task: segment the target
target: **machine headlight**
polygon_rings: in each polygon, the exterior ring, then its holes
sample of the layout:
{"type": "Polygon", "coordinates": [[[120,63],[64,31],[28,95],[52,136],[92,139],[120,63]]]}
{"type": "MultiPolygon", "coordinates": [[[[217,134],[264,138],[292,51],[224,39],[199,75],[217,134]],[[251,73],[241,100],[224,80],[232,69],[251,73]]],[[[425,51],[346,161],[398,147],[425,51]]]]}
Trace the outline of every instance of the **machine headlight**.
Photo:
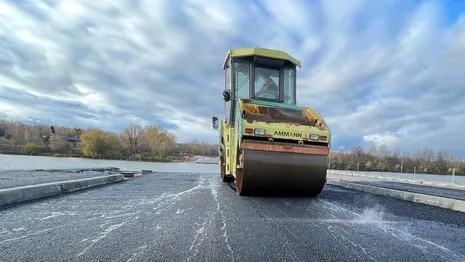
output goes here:
{"type": "Polygon", "coordinates": [[[319,140],[319,135],[315,134],[311,134],[309,138],[311,140],[317,140],[315,141],[319,140]]]}
{"type": "Polygon", "coordinates": [[[255,128],[254,130],[254,134],[256,135],[263,136],[266,134],[266,130],[261,128],[255,128]]]}

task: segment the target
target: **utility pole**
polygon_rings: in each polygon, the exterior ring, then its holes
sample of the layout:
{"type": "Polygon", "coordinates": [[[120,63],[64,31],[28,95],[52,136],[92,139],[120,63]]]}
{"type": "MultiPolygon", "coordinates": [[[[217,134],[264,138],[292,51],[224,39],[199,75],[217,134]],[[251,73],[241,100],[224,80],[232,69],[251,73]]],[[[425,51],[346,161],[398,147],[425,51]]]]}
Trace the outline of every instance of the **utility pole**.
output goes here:
{"type": "Polygon", "coordinates": [[[459,162],[457,161],[458,162],[454,163],[456,166],[457,167],[453,167],[452,172],[452,187],[454,187],[455,181],[455,175],[456,169],[459,169],[459,162]]]}
{"type": "Polygon", "coordinates": [[[404,149],[403,155],[401,157],[401,173],[403,173],[403,168],[404,158],[406,154],[406,152],[404,149]]]}
{"type": "Polygon", "coordinates": [[[401,173],[403,173],[403,163],[404,159],[402,156],[401,161],[401,173]]]}

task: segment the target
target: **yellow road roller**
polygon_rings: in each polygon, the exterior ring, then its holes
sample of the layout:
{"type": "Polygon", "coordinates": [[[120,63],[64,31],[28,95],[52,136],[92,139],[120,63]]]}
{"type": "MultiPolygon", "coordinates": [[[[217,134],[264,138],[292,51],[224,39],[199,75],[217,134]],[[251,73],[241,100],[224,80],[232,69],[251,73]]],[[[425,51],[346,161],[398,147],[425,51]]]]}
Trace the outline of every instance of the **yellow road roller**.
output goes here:
{"type": "Polygon", "coordinates": [[[225,75],[225,87],[223,92],[224,108],[224,118],[220,121],[218,117],[212,117],[213,128],[219,131],[220,174],[223,182],[234,183],[238,195],[252,195],[264,193],[296,193],[314,197],[321,193],[326,182],[328,157],[330,151],[331,131],[322,116],[310,107],[298,106],[296,100],[296,69],[301,67],[301,62],[283,51],[263,48],[240,48],[229,50],[223,64],[225,75]]]}

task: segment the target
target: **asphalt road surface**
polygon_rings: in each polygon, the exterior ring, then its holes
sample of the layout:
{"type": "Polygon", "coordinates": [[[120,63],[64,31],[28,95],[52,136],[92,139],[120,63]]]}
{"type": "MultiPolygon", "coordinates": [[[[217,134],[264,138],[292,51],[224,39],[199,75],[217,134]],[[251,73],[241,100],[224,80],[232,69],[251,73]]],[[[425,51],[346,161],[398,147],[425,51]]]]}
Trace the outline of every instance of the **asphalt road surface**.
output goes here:
{"type": "Polygon", "coordinates": [[[136,179],[99,188],[24,204],[0,210],[0,261],[7,261],[410,261],[465,261],[465,213],[378,196],[328,185],[319,198],[238,197],[231,187],[219,181],[219,174],[193,174],[159,173],[142,176],[136,179]]]}

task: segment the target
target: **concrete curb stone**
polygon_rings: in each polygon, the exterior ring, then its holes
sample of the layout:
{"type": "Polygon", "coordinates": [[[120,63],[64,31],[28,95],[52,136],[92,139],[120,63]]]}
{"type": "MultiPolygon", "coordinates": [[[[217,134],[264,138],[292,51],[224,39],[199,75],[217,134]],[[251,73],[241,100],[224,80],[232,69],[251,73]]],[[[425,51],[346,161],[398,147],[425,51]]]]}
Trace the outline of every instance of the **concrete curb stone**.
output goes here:
{"type": "Polygon", "coordinates": [[[110,175],[88,178],[55,182],[33,185],[10,188],[0,190],[0,206],[15,204],[26,201],[28,201],[51,196],[75,191],[94,187],[111,183],[123,181],[125,177],[121,174],[114,174],[110,175]]]}
{"type": "Polygon", "coordinates": [[[435,206],[461,212],[465,212],[465,201],[456,199],[442,197],[429,195],[398,190],[378,187],[347,182],[337,181],[328,181],[328,184],[330,184],[347,188],[365,192],[379,195],[398,199],[424,204],[435,206]]]}

